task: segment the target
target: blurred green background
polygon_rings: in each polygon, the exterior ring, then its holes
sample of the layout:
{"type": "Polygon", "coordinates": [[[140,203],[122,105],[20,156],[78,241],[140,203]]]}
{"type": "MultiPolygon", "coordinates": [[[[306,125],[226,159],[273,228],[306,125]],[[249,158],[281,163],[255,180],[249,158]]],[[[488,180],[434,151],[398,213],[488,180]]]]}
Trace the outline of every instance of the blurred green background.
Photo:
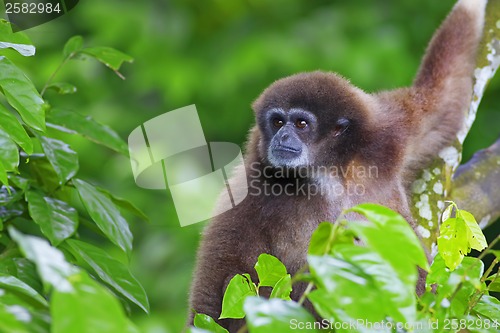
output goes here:
{"type": "MultiPolygon", "coordinates": [[[[299,72],[319,69],[338,72],[366,91],[377,91],[411,84],[427,42],[453,5],[455,1],[415,0],[301,1],[279,0],[183,0],[143,1],[121,0],[84,0],[67,15],[27,31],[38,49],[35,58],[18,59],[23,68],[35,78],[48,78],[62,59],[62,47],[69,37],[80,33],[88,46],[112,46],[136,58],[134,64],[125,64],[121,71],[127,78],[124,82],[96,61],[73,61],[56,77],[56,81],[66,81],[75,84],[79,90],[77,94],[60,96],[49,91],[46,95],[51,104],[68,106],[114,128],[125,139],[135,127],[156,116],[183,106],[196,103],[207,141],[225,141],[243,144],[253,120],[250,104],[264,88],[276,79],[299,72]]],[[[110,190],[115,194],[129,199],[146,212],[150,218],[150,223],[129,218],[135,238],[131,269],[145,287],[151,302],[151,314],[147,315],[131,308],[134,322],[145,332],[180,332],[185,321],[189,286],[202,224],[180,228],[169,193],[142,189],[135,185],[127,158],[78,138],[68,137],[72,147],[80,153],[81,176],[110,190]]],[[[468,160],[474,152],[490,145],[500,135],[500,80],[498,76],[491,83],[484,97],[477,119],[465,145],[464,160],[468,160]]],[[[40,89],[45,81],[34,81],[40,89]]]]}

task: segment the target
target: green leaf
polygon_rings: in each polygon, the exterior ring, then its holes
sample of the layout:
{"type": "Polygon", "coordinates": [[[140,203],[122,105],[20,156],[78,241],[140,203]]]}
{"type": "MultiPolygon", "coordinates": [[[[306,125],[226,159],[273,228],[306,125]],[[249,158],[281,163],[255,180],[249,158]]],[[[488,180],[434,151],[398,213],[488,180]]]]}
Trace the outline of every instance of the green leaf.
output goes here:
{"type": "Polygon", "coordinates": [[[1,129],[0,130],[0,162],[3,166],[6,171],[16,171],[19,164],[19,152],[17,147],[8,134],[1,129]]]}
{"type": "Polygon", "coordinates": [[[76,93],[77,89],[74,85],[64,82],[55,82],[47,86],[47,89],[51,89],[62,95],[67,94],[71,94],[76,93]]]}
{"type": "Polygon", "coordinates": [[[334,313],[336,318],[342,318],[343,321],[355,320],[360,319],[372,322],[377,322],[383,320],[386,316],[386,312],[380,303],[383,298],[374,278],[354,263],[342,259],[329,256],[318,256],[308,255],[308,261],[311,272],[315,280],[318,287],[318,291],[324,295],[320,297],[328,299],[328,309],[323,306],[317,306],[315,297],[308,297],[319,312],[322,308],[320,315],[324,316],[334,313]]]}
{"type": "Polygon", "coordinates": [[[0,163],[0,182],[6,185],[8,185],[8,179],[7,172],[5,168],[1,162],[0,163]]]}
{"type": "Polygon", "coordinates": [[[437,240],[438,246],[438,250],[445,262],[447,267],[453,270],[461,263],[465,255],[470,251],[468,237],[468,230],[464,221],[465,220],[454,218],[449,218],[440,226],[440,234],[437,240]]]}
{"type": "Polygon", "coordinates": [[[52,320],[51,333],[66,333],[70,332],[87,333],[105,332],[108,333],[138,333],[139,331],[133,325],[126,316],[122,307],[118,300],[108,291],[102,286],[92,279],[85,272],[81,271],[70,278],[71,286],[71,291],[67,291],[55,290],[52,295],[51,304],[51,314],[52,320]]]}
{"type": "Polygon", "coordinates": [[[334,227],[332,223],[326,222],[322,222],[317,228],[312,235],[311,240],[309,246],[308,253],[312,255],[323,255],[329,253],[333,244],[334,236],[334,227]]]}
{"type": "Polygon", "coordinates": [[[39,274],[46,287],[50,285],[55,289],[64,292],[72,291],[72,287],[67,278],[76,272],[76,268],[69,264],[65,259],[63,254],[57,249],[49,245],[47,241],[39,237],[24,235],[22,234],[12,227],[7,228],[12,239],[17,242],[21,250],[25,257],[35,263],[39,274]]]}
{"type": "Polygon", "coordinates": [[[149,312],[148,298],[143,288],[130,272],[127,266],[110,256],[106,251],[94,246],[77,240],[70,239],[65,242],[68,246],[64,247],[78,259],[88,264],[101,279],[111,286],[117,291],[131,301],[137,305],[147,313],[149,312]]]}
{"type": "Polygon", "coordinates": [[[20,280],[15,276],[2,274],[0,272],[0,287],[14,291],[29,297],[34,300],[39,304],[43,306],[48,306],[47,301],[34,289],[27,284],[20,280]]]}
{"type": "Polygon", "coordinates": [[[99,191],[93,186],[79,179],[73,179],[73,184],[76,188],[87,211],[96,224],[111,241],[122,249],[127,253],[130,253],[132,246],[132,235],[125,219],[124,219],[115,205],[108,197],[99,191]]]}
{"type": "Polygon", "coordinates": [[[290,300],[290,294],[292,290],[292,286],[291,275],[287,274],[278,281],[273,288],[273,289],[270,295],[270,298],[278,298],[286,300],[290,300]]]}
{"type": "Polygon", "coordinates": [[[470,247],[476,250],[481,251],[487,247],[488,245],[484,235],[477,222],[472,214],[464,210],[459,210],[458,215],[464,220],[469,231],[468,234],[468,240],[470,247]]]}
{"type": "Polygon", "coordinates": [[[118,74],[117,72],[123,63],[124,62],[132,62],[133,58],[128,55],[121,52],[115,49],[108,47],[91,47],[80,50],[80,53],[90,56],[96,59],[105,65],[113,70],[118,74]]]}
{"type": "Polygon", "coordinates": [[[253,282],[248,274],[243,275],[237,274],[230,281],[228,285],[224,294],[222,305],[222,312],[219,319],[230,318],[244,318],[245,314],[243,310],[243,306],[246,296],[256,296],[257,294],[253,282]]]}
{"type": "Polygon", "coordinates": [[[250,332],[255,333],[267,333],[271,332],[288,333],[305,331],[310,332],[319,332],[314,327],[314,317],[297,303],[290,301],[286,301],[276,298],[267,300],[259,297],[250,297],[245,300],[244,309],[247,316],[246,320],[250,332]],[[298,325],[304,325],[302,330],[298,325]]]}
{"type": "Polygon", "coordinates": [[[0,128],[10,135],[11,139],[14,141],[30,156],[33,152],[33,145],[31,139],[19,121],[10,111],[6,109],[4,105],[0,103],[0,116],[1,120],[0,124],[0,128]]]}
{"type": "Polygon", "coordinates": [[[29,311],[25,308],[20,306],[10,305],[5,305],[0,302],[0,332],[17,333],[29,333],[33,332],[29,328],[27,323],[23,322],[22,319],[25,319],[27,314],[29,317],[29,311]]]}
{"type": "Polygon", "coordinates": [[[25,258],[7,258],[0,261],[0,273],[7,275],[15,276],[35,290],[39,293],[43,292],[42,291],[42,285],[36,270],[34,263],[25,258]]]}
{"type": "Polygon", "coordinates": [[[45,131],[45,106],[42,98],[32,83],[18,67],[14,65],[11,61],[4,57],[0,57],[0,87],[8,102],[20,115],[25,123],[29,126],[40,131],[45,131]]]}
{"type": "Polygon", "coordinates": [[[255,269],[257,272],[259,280],[259,286],[265,286],[274,287],[278,281],[280,281],[283,277],[287,275],[286,267],[282,264],[280,260],[273,256],[268,254],[263,254],[259,255],[257,263],[255,265],[255,269]]]}
{"type": "Polygon", "coordinates": [[[78,154],[69,147],[69,145],[62,141],[44,136],[37,135],[43,150],[47,158],[58,176],[59,184],[64,184],[73,177],[75,176],[79,168],[78,158],[78,154]]]}
{"type": "MultiPolygon", "coordinates": [[[[103,145],[127,156],[128,156],[128,146],[120,137],[120,136],[109,127],[99,123],[89,116],[84,116],[76,112],[59,109],[52,109],[50,113],[47,116],[47,120],[52,123],[63,127],[99,144],[103,145]]],[[[62,130],[56,127],[55,129],[62,130]]]]}
{"type": "Polygon", "coordinates": [[[482,315],[492,320],[500,321],[500,300],[494,297],[487,295],[483,295],[478,303],[474,306],[473,311],[482,315]]]}
{"type": "Polygon", "coordinates": [[[98,190],[106,195],[112,200],[114,204],[121,208],[126,210],[140,218],[146,221],[150,221],[147,215],[140,209],[132,203],[129,201],[120,197],[116,196],[110,192],[105,189],[100,187],[96,187],[98,190]]]}
{"type": "Polygon", "coordinates": [[[194,324],[196,328],[206,329],[207,330],[214,333],[229,333],[228,331],[215,322],[215,320],[209,316],[205,314],[196,314],[194,318],[194,324]]]}
{"type": "Polygon", "coordinates": [[[19,32],[13,33],[10,23],[3,19],[0,19],[0,49],[11,48],[15,50],[20,54],[24,56],[33,56],[35,53],[35,48],[30,40],[25,33],[19,32]]]}
{"type": "Polygon", "coordinates": [[[26,193],[26,198],[28,202],[28,207],[30,215],[37,224],[39,225],[42,232],[50,241],[52,245],[56,246],[76,232],[78,225],[78,215],[77,211],[66,203],[57,199],[45,196],[35,191],[30,191],[26,193]]]}
{"type": "Polygon", "coordinates": [[[73,36],[68,40],[64,46],[63,53],[64,58],[67,58],[73,55],[81,49],[83,45],[83,38],[80,36],[73,36]]]}
{"type": "Polygon", "coordinates": [[[386,260],[390,261],[401,277],[407,275],[409,266],[417,265],[426,270],[430,269],[425,252],[417,236],[407,221],[399,214],[386,207],[375,204],[361,204],[350,209],[349,211],[357,212],[365,217],[374,224],[374,228],[369,226],[365,229],[361,228],[354,228],[362,225],[357,223],[350,224],[356,232],[363,232],[359,236],[365,241],[368,246],[376,251],[386,260]],[[393,250],[398,248],[398,252],[393,250]]]}

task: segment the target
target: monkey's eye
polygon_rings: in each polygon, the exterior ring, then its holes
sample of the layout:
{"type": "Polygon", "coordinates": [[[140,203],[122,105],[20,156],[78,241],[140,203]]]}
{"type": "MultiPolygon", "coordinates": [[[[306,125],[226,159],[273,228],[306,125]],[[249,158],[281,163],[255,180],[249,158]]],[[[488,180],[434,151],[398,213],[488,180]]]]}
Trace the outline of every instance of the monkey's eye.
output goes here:
{"type": "Polygon", "coordinates": [[[276,128],[280,128],[284,125],[284,121],[280,119],[276,118],[273,119],[273,124],[276,128]]]}
{"type": "Polygon", "coordinates": [[[348,128],[350,123],[349,120],[345,119],[346,118],[342,118],[338,120],[333,133],[334,137],[336,137],[342,134],[348,128]]]}
{"type": "Polygon", "coordinates": [[[307,127],[308,124],[306,120],[302,119],[298,119],[295,123],[295,126],[298,128],[302,129],[306,127],[307,127]]]}

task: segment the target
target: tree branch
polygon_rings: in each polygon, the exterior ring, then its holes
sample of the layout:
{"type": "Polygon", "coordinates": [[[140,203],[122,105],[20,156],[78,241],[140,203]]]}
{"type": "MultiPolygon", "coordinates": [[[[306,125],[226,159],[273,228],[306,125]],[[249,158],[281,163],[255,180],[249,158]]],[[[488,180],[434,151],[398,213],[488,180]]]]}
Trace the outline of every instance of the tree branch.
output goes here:
{"type": "Polygon", "coordinates": [[[455,174],[453,179],[452,190],[450,194],[451,199],[456,202],[460,209],[464,209],[472,213],[476,218],[483,229],[495,221],[500,217],[500,138],[497,142],[488,148],[477,152],[468,163],[460,166],[455,174]]]}

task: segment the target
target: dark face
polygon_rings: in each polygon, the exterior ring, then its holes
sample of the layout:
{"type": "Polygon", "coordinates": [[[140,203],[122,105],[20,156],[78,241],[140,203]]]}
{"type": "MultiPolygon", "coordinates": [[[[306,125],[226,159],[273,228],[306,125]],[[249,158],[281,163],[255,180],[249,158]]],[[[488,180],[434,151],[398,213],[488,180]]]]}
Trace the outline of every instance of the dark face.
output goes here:
{"type": "Polygon", "coordinates": [[[278,81],[269,87],[254,104],[258,126],[261,132],[260,153],[262,158],[275,167],[297,168],[311,166],[328,166],[344,164],[353,156],[358,145],[363,107],[358,97],[361,92],[356,91],[348,82],[332,74],[316,72],[296,75],[278,81]]]}

